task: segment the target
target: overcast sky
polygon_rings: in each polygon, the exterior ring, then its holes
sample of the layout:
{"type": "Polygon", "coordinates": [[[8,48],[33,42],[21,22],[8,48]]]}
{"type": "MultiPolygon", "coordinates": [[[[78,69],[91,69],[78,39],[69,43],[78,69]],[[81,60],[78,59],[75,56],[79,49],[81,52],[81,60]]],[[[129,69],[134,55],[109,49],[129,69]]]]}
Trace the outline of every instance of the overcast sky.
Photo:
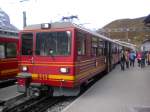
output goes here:
{"type": "Polygon", "coordinates": [[[42,23],[59,21],[63,16],[77,15],[79,19],[74,21],[79,24],[84,24],[84,26],[89,28],[94,29],[100,28],[113,21],[113,20],[125,18],[135,18],[139,17],[146,16],[150,13],[150,0],[30,0],[23,2],[18,2],[23,0],[0,0],[0,8],[3,10],[10,16],[11,24],[15,25],[17,28],[22,29],[23,24],[22,20],[23,22],[22,12],[25,11],[27,12],[27,24],[31,24],[42,23]]]}

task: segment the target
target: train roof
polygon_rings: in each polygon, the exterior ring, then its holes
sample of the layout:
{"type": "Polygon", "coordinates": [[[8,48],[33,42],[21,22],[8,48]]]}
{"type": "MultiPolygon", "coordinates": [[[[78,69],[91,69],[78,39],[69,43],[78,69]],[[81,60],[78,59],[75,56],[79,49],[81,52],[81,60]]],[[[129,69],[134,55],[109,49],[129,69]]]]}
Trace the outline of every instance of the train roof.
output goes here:
{"type": "MultiPolygon", "coordinates": [[[[108,41],[118,45],[126,47],[132,49],[134,49],[134,46],[129,43],[121,41],[117,41],[113,39],[109,38],[94,31],[92,31],[89,29],[83,27],[74,23],[68,22],[56,22],[54,23],[50,23],[50,28],[52,29],[56,29],[71,28],[76,28],[84,31],[96,36],[100,38],[108,41]]],[[[30,25],[24,28],[24,30],[40,30],[42,25],[43,24],[36,24],[34,25],[30,25]]],[[[47,24],[46,22],[45,24],[47,24]]]]}
{"type": "Polygon", "coordinates": [[[114,39],[115,42],[121,46],[123,46],[130,49],[135,50],[136,45],[131,43],[118,40],[116,40],[114,39]]]}
{"type": "Polygon", "coordinates": [[[0,29],[0,37],[9,38],[13,38],[18,39],[18,31],[8,30],[0,29]]]}
{"type": "MultiPolygon", "coordinates": [[[[111,39],[98,33],[94,31],[92,31],[89,29],[83,27],[74,23],[68,22],[56,22],[54,23],[50,23],[50,28],[52,29],[56,29],[71,28],[76,28],[84,31],[99,37],[105,40],[115,43],[112,39],[111,39]]],[[[34,25],[30,25],[24,28],[24,30],[37,30],[41,29],[41,25],[43,24],[36,24],[34,25]]]]}

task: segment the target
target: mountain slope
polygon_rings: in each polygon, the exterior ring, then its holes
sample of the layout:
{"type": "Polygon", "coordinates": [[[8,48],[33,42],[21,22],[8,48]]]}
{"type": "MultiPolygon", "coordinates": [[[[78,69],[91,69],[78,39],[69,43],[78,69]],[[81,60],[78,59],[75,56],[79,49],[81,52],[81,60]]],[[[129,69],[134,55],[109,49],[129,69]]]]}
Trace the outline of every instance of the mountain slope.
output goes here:
{"type": "Polygon", "coordinates": [[[101,33],[106,34],[104,35],[111,37],[109,38],[118,39],[124,41],[130,42],[134,44],[139,45],[144,41],[142,40],[149,39],[150,39],[150,28],[149,28],[144,25],[144,21],[145,17],[139,17],[141,18],[129,19],[121,19],[113,21],[105,26],[101,29],[100,28],[98,32],[101,33]]]}

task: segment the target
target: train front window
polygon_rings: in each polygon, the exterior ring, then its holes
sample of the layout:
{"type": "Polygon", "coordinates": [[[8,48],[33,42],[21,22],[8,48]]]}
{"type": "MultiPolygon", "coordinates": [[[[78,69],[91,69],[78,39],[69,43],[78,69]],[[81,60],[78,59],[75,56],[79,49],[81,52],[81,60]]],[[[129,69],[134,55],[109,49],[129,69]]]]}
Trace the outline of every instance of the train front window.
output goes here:
{"type": "Polygon", "coordinates": [[[64,31],[62,32],[40,32],[36,34],[36,55],[45,56],[52,56],[50,55],[57,56],[65,56],[70,55],[71,47],[71,32],[69,31],[64,31]]]}
{"type": "Polygon", "coordinates": [[[33,53],[33,34],[31,33],[25,33],[21,35],[22,40],[22,44],[21,53],[23,55],[32,55],[33,53]]]}

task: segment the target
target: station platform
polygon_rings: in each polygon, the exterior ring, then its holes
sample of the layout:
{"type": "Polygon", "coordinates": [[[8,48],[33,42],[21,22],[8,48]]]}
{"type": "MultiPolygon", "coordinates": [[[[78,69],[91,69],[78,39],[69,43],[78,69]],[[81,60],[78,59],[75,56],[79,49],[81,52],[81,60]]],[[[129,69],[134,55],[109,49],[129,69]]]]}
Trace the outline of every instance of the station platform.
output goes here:
{"type": "Polygon", "coordinates": [[[20,93],[17,92],[17,87],[18,86],[14,85],[12,86],[11,86],[3,88],[0,89],[0,102],[3,101],[7,101],[11,99],[20,95],[22,94],[20,93]]]}
{"type": "Polygon", "coordinates": [[[126,70],[121,72],[119,64],[114,70],[105,76],[97,82],[80,97],[68,106],[61,111],[64,112],[150,112],[150,66],[146,66],[145,68],[141,68],[136,65],[135,67],[131,67],[128,69],[124,69],[126,70]]]}

